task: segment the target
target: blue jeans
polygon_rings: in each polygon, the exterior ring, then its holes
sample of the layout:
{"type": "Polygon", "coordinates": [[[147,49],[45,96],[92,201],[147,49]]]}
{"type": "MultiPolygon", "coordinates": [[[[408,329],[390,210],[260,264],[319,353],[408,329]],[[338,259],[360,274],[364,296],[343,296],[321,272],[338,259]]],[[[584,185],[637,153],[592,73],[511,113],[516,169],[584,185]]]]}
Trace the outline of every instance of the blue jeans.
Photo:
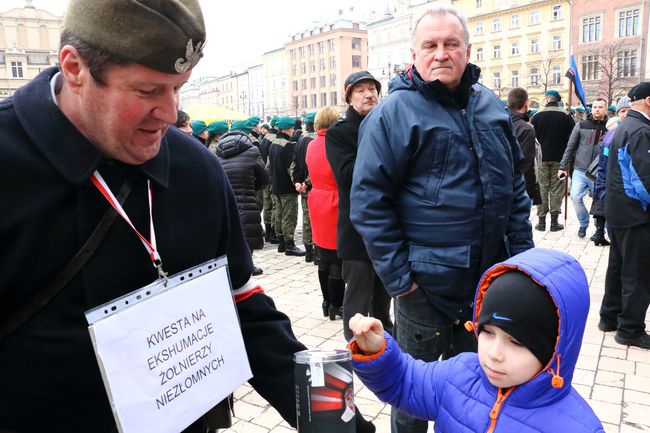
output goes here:
{"type": "MultiPolygon", "coordinates": [[[[455,321],[434,309],[422,289],[419,288],[411,294],[395,299],[395,319],[394,336],[400,348],[405,352],[411,354],[414,358],[429,362],[450,358],[462,352],[477,352],[477,342],[475,336],[464,328],[464,322],[471,319],[471,308],[467,308],[466,316],[455,321]]],[[[391,433],[426,433],[428,425],[427,421],[414,418],[392,407],[391,412],[391,433]]]]}
{"type": "Polygon", "coordinates": [[[588,191],[594,192],[594,183],[590,179],[586,177],[585,172],[575,169],[572,175],[570,193],[576,214],[580,227],[588,227],[589,223],[589,213],[584,203],[583,199],[588,191]]]}

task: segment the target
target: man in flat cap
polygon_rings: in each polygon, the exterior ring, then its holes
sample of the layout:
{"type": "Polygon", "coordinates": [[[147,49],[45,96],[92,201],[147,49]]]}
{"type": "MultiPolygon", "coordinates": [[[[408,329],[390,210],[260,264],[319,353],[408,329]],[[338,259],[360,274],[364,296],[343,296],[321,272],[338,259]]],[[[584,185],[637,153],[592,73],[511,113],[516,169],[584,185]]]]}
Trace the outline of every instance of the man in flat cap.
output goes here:
{"type": "Polygon", "coordinates": [[[646,331],[645,319],[650,300],[650,219],[650,81],[635,85],[629,92],[630,109],[616,130],[609,149],[606,180],[605,211],[611,242],[604,294],[600,310],[599,330],[607,332],[616,331],[615,339],[619,344],[650,349],[650,336],[646,331]]]}
{"type": "Polygon", "coordinates": [[[336,254],[342,261],[342,276],[346,285],[342,309],[343,329],[346,340],[350,340],[353,336],[348,324],[350,319],[357,313],[365,315],[370,314],[382,321],[384,328],[390,330],[393,326],[389,313],[390,307],[390,299],[368,256],[363,240],[350,221],[350,191],[352,183],[352,175],[357,155],[359,126],[366,117],[379,103],[378,95],[381,91],[381,84],[367,70],[349,74],[344,83],[345,100],[349,105],[345,117],[330,127],[326,133],[326,155],[335,177],[339,193],[336,254]]]}
{"type": "Polygon", "coordinates": [[[586,119],[579,122],[575,125],[567,143],[567,146],[560,162],[557,174],[558,179],[568,175],[569,163],[573,163],[573,171],[571,175],[571,185],[570,194],[579,223],[578,238],[585,238],[589,222],[589,213],[584,203],[584,197],[589,191],[594,192],[594,182],[586,176],[586,171],[598,155],[599,149],[598,143],[607,131],[606,127],[607,117],[607,103],[603,98],[597,97],[592,104],[592,112],[586,119]]]}
{"type": "MultiPolygon", "coordinates": [[[[179,92],[202,55],[205,38],[204,20],[197,0],[70,0],[61,38],[60,66],[47,69],[1,104],[0,195],[5,203],[0,216],[0,432],[75,432],[111,433],[117,430],[90,339],[84,312],[156,281],[161,267],[171,275],[225,255],[253,378],[249,382],[292,426],[296,424],[293,353],[306,348],[294,336],[288,319],[250,276],[254,267],[242,233],[236,201],[221,165],[208,149],[170,124],[176,122],[179,92]],[[132,229],[113,209],[97,186],[114,192],[136,230],[151,242],[156,255],[147,251],[132,229]]],[[[208,428],[199,419],[187,431],[205,432],[208,428]]],[[[363,424],[360,429],[374,432],[374,427],[363,424]]]]}
{"type": "MultiPolygon", "coordinates": [[[[413,65],[390,82],[389,96],[364,119],[359,132],[359,148],[353,175],[350,216],[355,227],[361,235],[374,266],[395,303],[395,328],[393,334],[401,349],[426,362],[451,357],[461,352],[476,350],[476,339],[462,326],[471,316],[475,291],[481,274],[495,263],[533,247],[532,232],[529,220],[530,204],[522,171],[524,161],[506,109],[493,92],[477,83],[481,71],[469,62],[471,47],[466,21],[454,7],[442,6],[427,10],[415,23],[411,49],[413,65]]],[[[398,410],[392,410],[392,433],[426,433],[427,423],[398,410]]]]}
{"type": "Polygon", "coordinates": [[[565,181],[557,177],[559,165],[575,123],[571,116],[558,106],[562,96],[556,90],[550,90],[545,93],[545,107],[533,116],[531,122],[534,127],[536,136],[541,145],[542,151],[542,162],[539,168],[538,178],[542,202],[537,208],[538,223],[534,226],[537,231],[545,231],[547,227],[547,214],[551,214],[550,231],[564,230],[564,225],[558,222],[565,190],[565,181]]]}

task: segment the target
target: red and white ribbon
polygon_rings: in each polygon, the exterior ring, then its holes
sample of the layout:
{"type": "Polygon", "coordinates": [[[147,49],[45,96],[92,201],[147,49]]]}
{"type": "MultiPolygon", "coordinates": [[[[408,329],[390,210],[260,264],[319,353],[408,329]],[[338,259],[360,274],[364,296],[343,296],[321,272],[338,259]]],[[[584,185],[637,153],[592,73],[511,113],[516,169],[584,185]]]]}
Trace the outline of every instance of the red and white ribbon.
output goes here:
{"type": "Polygon", "coordinates": [[[147,240],[135,227],[121,205],[112,192],[99,172],[95,170],[90,178],[91,181],[111,205],[118,213],[131,227],[142,242],[150,257],[154,267],[158,270],[160,278],[165,278],[166,275],[162,269],[162,262],[158,252],[152,214],[152,191],[149,178],[147,180],[149,209],[150,227],[150,240],[147,240]]]}

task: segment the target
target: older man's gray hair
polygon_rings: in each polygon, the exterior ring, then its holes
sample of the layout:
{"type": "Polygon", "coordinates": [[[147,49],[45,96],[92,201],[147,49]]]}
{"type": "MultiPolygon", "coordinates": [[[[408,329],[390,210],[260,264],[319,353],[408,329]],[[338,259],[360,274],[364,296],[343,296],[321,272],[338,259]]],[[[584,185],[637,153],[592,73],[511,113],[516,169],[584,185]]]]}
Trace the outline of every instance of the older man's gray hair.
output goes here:
{"type": "Polygon", "coordinates": [[[416,21],[412,31],[412,44],[415,48],[416,38],[416,33],[418,26],[422,20],[427,16],[437,16],[452,15],[456,17],[459,21],[463,29],[463,39],[466,44],[469,44],[470,35],[468,30],[468,26],[466,18],[456,9],[450,6],[438,6],[433,8],[426,10],[416,21]]]}

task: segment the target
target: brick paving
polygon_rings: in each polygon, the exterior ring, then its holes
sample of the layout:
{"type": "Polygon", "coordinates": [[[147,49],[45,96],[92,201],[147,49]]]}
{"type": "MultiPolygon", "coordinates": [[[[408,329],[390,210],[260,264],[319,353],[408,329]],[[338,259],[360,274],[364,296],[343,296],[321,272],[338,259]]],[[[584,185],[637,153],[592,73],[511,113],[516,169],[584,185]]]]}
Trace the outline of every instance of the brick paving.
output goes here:
{"type": "MultiPolygon", "coordinates": [[[[603,333],[597,329],[598,311],[603,293],[609,247],[595,247],[588,239],[594,229],[591,225],[586,239],[577,238],[578,225],[571,207],[567,229],[559,232],[533,232],[536,246],[562,250],[576,257],[585,269],[590,284],[591,306],[581,352],[572,384],[589,403],[601,420],[607,433],[650,432],[650,351],[622,346],[614,342],[614,333],[603,333]]],[[[303,258],[287,256],[277,253],[275,245],[267,245],[263,250],[254,252],[255,264],[264,269],[264,274],[257,279],[267,293],[275,300],[277,307],[291,318],[295,335],[309,348],[345,348],[341,320],[330,321],[322,316],[321,299],[316,266],[304,262],[303,258]]],[[[285,433],[294,431],[265,400],[246,384],[236,391],[235,417],[233,427],[222,432],[251,433],[285,433]]],[[[372,419],[379,433],[390,433],[390,407],[382,403],[355,378],[355,402],[366,418],[372,419]]],[[[301,245],[299,223],[296,244],[301,245]]],[[[646,324],[650,324],[650,316],[646,316],[646,324]]]]}

